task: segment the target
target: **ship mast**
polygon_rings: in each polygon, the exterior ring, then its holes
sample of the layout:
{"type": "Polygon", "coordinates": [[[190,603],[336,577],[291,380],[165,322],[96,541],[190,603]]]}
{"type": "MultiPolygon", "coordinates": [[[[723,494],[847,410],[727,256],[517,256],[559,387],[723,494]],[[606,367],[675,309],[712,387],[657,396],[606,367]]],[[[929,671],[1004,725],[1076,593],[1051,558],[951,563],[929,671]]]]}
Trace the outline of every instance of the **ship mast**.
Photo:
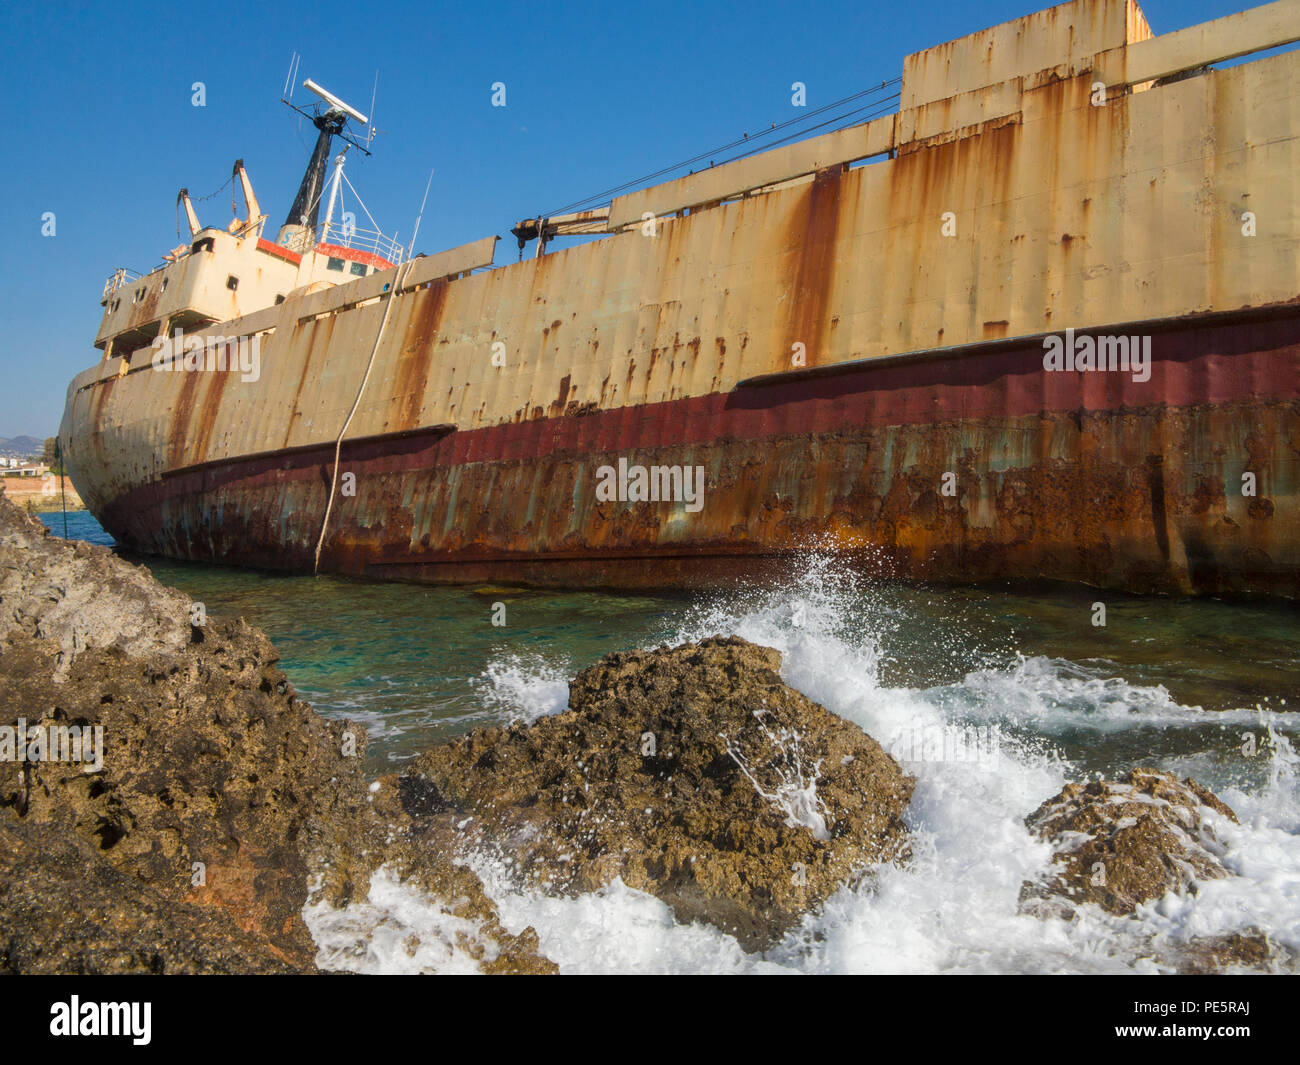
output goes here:
{"type": "MultiPolygon", "coordinates": [[[[325,181],[325,174],[334,135],[342,133],[347,116],[340,111],[332,109],[311,118],[319,131],[315,147],[301,182],[298,191],[280,232],[280,242],[283,243],[286,233],[306,231],[314,234],[319,216],[319,204],[325,181]]],[[[335,180],[335,194],[337,189],[337,174],[335,180]]],[[[331,208],[335,201],[332,193],[331,208]]]]}
{"type": "MultiPolygon", "coordinates": [[[[345,131],[349,117],[362,126],[369,126],[369,118],[308,78],[302,86],[324,101],[324,110],[318,104],[314,113],[310,113],[297,106],[287,97],[281,97],[284,103],[311,121],[319,132],[314,149],[292,205],[278,235],[278,243],[304,251],[316,243],[320,201],[326,185],[326,169],[330,160],[333,138],[337,136],[367,154],[373,127],[364,144],[345,131]]],[[[327,229],[332,222],[342,176],[345,149],[335,158],[325,225],[327,229]]],[[[286,85],[286,91],[295,77],[297,60],[296,54],[286,85]]]]}

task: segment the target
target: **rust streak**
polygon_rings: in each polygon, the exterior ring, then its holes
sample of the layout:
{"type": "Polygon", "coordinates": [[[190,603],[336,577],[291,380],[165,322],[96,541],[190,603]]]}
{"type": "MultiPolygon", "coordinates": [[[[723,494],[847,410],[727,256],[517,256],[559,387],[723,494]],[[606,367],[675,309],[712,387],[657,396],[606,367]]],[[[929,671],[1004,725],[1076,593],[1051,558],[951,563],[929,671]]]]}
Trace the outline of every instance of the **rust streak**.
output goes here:
{"type": "Polygon", "coordinates": [[[798,262],[792,287],[783,337],[777,339],[776,352],[785,353],[796,342],[804,344],[809,365],[816,365],[826,354],[821,349],[827,310],[834,279],[834,254],[839,220],[842,167],[833,167],[819,172],[805,194],[806,209],[793,211],[786,235],[787,244],[798,248],[798,262]]]}
{"type": "Polygon", "coordinates": [[[200,408],[198,424],[195,432],[194,447],[190,457],[190,462],[204,462],[210,457],[208,451],[217,416],[225,391],[229,376],[228,372],[217,371],[204,374],[208,379],[207,388],[200,408]]]}
{"type": "Polygon", "coordinates": [[[187,446],[200,374],[196,372],[182,372],[182,381],[180,393],[172,413],[169,440],[169,464],[172,468],[187,464],[186,458],[187,446]]]}
{"type": "Polygon", "coordinates": [[[399,405],[396,424],[389,427],[401,431],[417,427],[432,363],[432,349],[440,327],[449,285],[447,281],[441,279],[415,295],[417,299],[398,359],[396,385],[393,394],[399,405]]]}

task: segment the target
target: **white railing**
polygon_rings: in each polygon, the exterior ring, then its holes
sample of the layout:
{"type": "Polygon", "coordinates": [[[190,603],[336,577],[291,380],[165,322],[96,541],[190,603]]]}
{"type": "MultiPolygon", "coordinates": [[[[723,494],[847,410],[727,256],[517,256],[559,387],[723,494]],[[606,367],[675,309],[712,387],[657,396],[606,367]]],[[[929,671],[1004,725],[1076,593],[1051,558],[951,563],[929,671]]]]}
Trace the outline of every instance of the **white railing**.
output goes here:
{"type": "Polygon", "coordinates": [[[287,249],[301,254],[322,243],[330,244],[351,250],[364,252],[376,255],[395,265],[403,262],[404,248],[397,240],[377,231],[336,223],[320,223],[313,231],[299,230],[282,243],[287,249]]]}
{"type": "Polygon", "coordinates": [[[118,289],[140,278],[140,275],[121,266],[106,280],[100,302],[106,301],[111,294],[118,289]]]}

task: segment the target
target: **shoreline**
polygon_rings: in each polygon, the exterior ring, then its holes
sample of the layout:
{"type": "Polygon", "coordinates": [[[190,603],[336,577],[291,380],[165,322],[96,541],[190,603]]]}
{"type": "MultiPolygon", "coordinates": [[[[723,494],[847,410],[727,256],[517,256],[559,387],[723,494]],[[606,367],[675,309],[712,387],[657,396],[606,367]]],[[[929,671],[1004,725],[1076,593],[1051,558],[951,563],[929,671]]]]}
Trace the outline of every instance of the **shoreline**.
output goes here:
{"type": "Polygon", "coordinates": [[[51,492],[46,486],[47,477],[0,477],[0,494],[32,513],[58,512],[63,509],[65,497],[67,511],[83,511],[87,509],[68,475],[64,475],[61,491],[57,476],[50,475],[54,482],[51,492]]]}

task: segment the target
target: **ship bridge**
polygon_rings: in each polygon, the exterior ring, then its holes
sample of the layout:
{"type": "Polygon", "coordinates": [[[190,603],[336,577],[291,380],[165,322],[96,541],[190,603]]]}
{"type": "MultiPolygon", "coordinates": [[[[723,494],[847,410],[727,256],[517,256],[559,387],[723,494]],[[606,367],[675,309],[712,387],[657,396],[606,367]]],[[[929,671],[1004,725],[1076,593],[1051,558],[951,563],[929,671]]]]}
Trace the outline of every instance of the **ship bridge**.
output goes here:
{"type": "Polygon", "coordinates": [[[177,203],[185,210],[191,240],[169,251],[160,265],[144,275],[120,267],[106,280],[100,302],[105,309],[95,343],[106,359],[123,355],[125,368],[134,353],[178,329],[191,333],[218,322],[230,321],[283,302],[291,293],[308,293],[351,281],[399,264],[404,257],[401,245],[383,233],[334,220],[333,201],[326,220],[316,225],[283,227],[278,244],[263,237],[267,216],[261,212],[242,160],[236,162],[232,175],[243,191],[247,211],[224,228],[202,225],[186,188],[179,191],[177,203]]]}

